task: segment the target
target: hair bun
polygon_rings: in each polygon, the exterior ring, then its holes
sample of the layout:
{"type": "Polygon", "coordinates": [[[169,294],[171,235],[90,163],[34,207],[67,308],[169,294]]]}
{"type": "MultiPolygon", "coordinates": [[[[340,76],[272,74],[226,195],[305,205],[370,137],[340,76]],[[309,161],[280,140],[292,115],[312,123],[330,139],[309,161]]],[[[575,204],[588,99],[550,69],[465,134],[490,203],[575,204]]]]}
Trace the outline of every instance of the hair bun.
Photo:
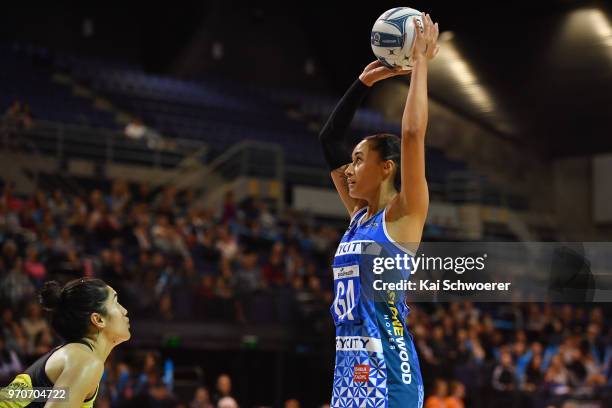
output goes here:
{"type": "Polygon", "coordinates": [[[60,302],[61,290],[62,290],[60,284],[56,281],[47,281],[44,285],[39,295],[39,300],[43,308],[48,311],[55,311],[59,306],[60,302]]]}

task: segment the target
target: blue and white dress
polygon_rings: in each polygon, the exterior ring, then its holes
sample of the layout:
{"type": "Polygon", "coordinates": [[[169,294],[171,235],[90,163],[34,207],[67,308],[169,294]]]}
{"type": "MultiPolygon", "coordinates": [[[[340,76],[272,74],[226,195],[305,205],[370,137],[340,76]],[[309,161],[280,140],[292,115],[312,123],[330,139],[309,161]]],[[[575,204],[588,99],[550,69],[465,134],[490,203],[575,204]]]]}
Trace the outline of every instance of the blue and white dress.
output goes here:
{"type": "Polygon", "coordinates": [[[414,255],[392,240],[385,229],[385,208],[369,219],[365,220],[367,208],[361,208],[353,217],[337,249],[333,263],[334,285],[334,301],[331,308],[336,327],[336,352],[334,378],[331,407],[360,407],[419,408],[423,406],[424,388],[417,355],[411,335],[408,331],[406,324],[409,309],[405,302],[406,296],[404,291],[374,291],[374,280],[395,281],[410,278],[410,268],[401,267],[378,274],[373,273],[375,258],[414,255]]]}

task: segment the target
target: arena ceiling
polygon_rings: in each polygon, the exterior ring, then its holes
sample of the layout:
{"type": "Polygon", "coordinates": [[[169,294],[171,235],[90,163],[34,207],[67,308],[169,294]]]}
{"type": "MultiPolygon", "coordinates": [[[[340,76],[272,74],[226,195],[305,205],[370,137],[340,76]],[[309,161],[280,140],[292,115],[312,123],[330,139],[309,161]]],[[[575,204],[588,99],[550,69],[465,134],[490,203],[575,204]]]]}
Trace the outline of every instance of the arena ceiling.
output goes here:
{"type": "MultiPolygon", "coordinates": [[[[430,97],[459,114],[470,118],[500,136],[540,150],[543,154],[553,157],[612,151],[612,8],[609,2],[568,0],[450,2],[413,0],[406,5],[428,12],[440,23],[442,51],[431,66],[430,97]]],[[[287,63],[312,58],[328,90],[339,96],[352,81],[358,70],[373,59],[369,44],[369,35],[374,19],[384,11],[398,5],[397,1],[381,0],[374,2],[327,1],[274,2],[214,0],[167,5],[129,3],[117,9],[106,5],[77,5],[61,8],[54,4],[12,2],[0,17],[0,38],[30,42],[93,54],[110,55],[137,60],[152,70],[171,72],[172,61],[191,43],[201,28],[214,22],[227,30],[214,29],[213,34],[221,38],[234,37],[245,40],[240,44],[255,49],[261,45],[247,32],[257,26],[276,32],[277,37],[265,37],[267,59],[281,54],[287,63]],[[90,18],[96,22],[97,35],[86,40],[79,38],[84,18],[90,18]],[[301,32],[299,45],[292,47],[293,38],[282,31],[288,24],[301,32]],[[240,15],[247,15],[252,24],[247,30],[238,23],[240,15]],[[269,48],[273,38],[278,38],[278,51],[269,48]]],[[[254,64],[258,52],[251,51],[252,58],[243,65],[230,60],[217,71],[237,79],[254,64]]],[[[271,79],[291,75],[291,69],[278,66],[271,79]]]]}
{"type": "MultiPolygon", "coordinates": [[[[471,118],[499,135],[536,148],[549,157],[568,156],[612,150],[612,15],[609,3],[602,2],[549,0],[529,1],[520,0],[511,2],[437,2],[413,1],[410,6],[430,13],[441,26],[441,52],[430,69],[430,96],[460,114],[471,118]]],[[[305,12],[313,19],[319,15],[316,26],[303,25],[316,44],[323,44],[321,56],[335,83],[346,85],[344,78],[351,76],[351,66],[371,60],[370,50],[357,47],[351,61],[341,65],[334,63],[334,56],[338,49],[337,41],[326,41],[327,34],[343,20],[343,6],[332,4],[323,15],[314,8],[306,8],[305,12]]],[[[396,1],[378,2],[371,12],[360,10],[353,25],[342,24],[343,34],[350,38],[367,38],[368,23],[382,11],[397,5],[396,1]]]]}

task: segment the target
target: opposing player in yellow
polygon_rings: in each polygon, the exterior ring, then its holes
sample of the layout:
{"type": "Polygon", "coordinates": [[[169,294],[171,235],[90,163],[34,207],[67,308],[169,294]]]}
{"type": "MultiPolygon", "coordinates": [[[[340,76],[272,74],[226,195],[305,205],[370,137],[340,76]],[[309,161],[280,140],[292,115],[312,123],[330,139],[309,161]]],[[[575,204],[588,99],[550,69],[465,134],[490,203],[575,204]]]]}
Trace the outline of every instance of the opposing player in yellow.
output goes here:
{"type": "Polygon", "coordinates": [[[45,283],[39,297],[43,308],[51,313],[51,324],[55,331],[64,339],[65,343],[42,356],[0,392],[0,408],[42,407],[51,408],[88,408],[93,407],[106,359],[114,347],[130,338],[129,321],[126,310],[118,301],[117,292],[100,279],[84,278],[71,281],[62,288],[57,282],[53,281],[45,283]],[[36,390],[43,388],[54,388],[53,398],[46,401],[16,398],[16,391],[22,390],[21,395],[27,395],[29,390],[36,390]]]}

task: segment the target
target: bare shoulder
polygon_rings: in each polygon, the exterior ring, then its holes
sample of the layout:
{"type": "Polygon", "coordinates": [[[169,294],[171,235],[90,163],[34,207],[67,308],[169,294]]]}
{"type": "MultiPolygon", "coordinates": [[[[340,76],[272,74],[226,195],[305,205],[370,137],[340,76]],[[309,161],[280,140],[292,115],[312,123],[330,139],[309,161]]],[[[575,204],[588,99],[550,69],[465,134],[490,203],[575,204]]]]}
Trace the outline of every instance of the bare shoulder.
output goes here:
{"type": "Polygon", "coordinates": [[[68,344],[55,352],[48,360],[45,369],[49,379],[53,382],[61,375],[69,372],[75,375],[85,377],[100,377],[104,369],[104,363],[97,358],[86,346],[79,344],[68,344]]]}
{"type": "Polygon", "coordinates": [[[67,360],[71,367],[73,362],[80,367],[85,371],[103,371],[104,367],[104,363],[97,357],[85,346],[81,344],[71,344],[66,346],[67,360]]]}
{"type": "Polygon", "coordinates": [[[57,351],[54,355],[62,356],[63,358],[71,360],[75,359],[78,360],[97,360],[89,347],[83,344],[77,343],[71,343],[66,345],[57,351]]]}
{"type": "Polygon", "coordinates": [[[104,370],[104,363],[89,350],[86,347],[79,344],[68,344],[55,352],[50,358],[45,369],[49,378],[54,384],[54,388],[66,388],[70,390],[71,400],[68,407],[62,402],[50,401],[44,406],[49,408],[62,407],[69,408],[82,406],[82,402],[92,397],[96,391],[104,370]]]}

